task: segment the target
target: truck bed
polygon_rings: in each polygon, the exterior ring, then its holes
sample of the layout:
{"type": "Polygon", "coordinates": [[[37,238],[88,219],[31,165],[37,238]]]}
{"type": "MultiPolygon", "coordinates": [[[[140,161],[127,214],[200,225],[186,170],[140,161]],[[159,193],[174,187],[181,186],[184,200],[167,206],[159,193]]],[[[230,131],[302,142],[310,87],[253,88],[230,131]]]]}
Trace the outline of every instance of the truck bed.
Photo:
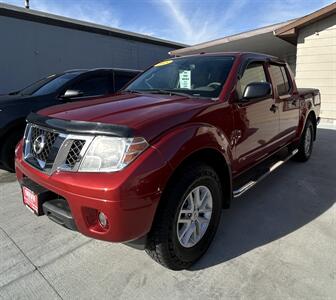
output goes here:
{"type": "Polygon", "coordinates": [[[312,96],[319,94],[319,90],[315,88],[299,88],[297,89],[299,94],[299,95],[305,98],[306,98],[306,97],[311,95],[312,96]]]}

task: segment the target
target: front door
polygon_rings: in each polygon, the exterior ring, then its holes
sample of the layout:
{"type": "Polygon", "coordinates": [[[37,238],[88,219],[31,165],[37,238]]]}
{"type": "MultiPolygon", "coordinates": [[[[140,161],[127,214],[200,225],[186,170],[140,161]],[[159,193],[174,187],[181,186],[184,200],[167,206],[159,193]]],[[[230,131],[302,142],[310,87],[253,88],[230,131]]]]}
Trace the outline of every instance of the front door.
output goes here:
{"type": "MultiPolygon", "coordinates": [[[[238,101],[235,105],[235,112],[234,119],[236,131],[234,131],[235,155],[235,169],[238,173],[242,170],[251,166],[275,150],[276,146],[277,136],[279,133],[279,113],[272,92],[272,95],[259,99],[260,98],[243,101],[238,101]]],[[[243,95],[245,89],[248,84],[254,82],[271,82],[264,62],[251,62],[246,68],[241,79],[239,81],[237,86],[238,94],[243,95]]]]}

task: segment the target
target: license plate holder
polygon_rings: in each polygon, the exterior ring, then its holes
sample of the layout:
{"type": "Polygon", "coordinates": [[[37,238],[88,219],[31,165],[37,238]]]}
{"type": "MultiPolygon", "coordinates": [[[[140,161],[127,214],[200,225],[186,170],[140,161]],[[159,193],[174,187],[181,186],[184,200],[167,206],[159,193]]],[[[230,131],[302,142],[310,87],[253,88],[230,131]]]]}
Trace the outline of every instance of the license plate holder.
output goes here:
{"type": "Polygon", "coordinates": [[[39,202],[38,195],[25,186],[22,186],[23,201],[24,205],[28,207],[31,211],[37,215],[41,214],[40,213],[39,206],[39,202]]]}
{"type": "Polygon", "coordinates": [[[55,194],[34,182],[27,178],[25,178],[21,183],[22,192],[23,204],[31,210],[35,215],[40,216],[44,215],[43,209],[42,207],[43,203],[47,201],[55,198],[55,194]]]}

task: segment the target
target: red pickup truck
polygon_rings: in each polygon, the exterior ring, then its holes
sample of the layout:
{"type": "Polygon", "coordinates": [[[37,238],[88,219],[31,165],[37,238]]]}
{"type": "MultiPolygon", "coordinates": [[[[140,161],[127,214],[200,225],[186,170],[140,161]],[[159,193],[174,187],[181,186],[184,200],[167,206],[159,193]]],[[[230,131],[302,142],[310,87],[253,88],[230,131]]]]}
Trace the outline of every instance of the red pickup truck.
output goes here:
{"type": "Polygon", "coordinates": [[[22,188],[24,204],[38,216],[45,215],[59,224],[93,238],[113,242],[123,242],[146,251],[157,262],[168,268],[176,270],[187,268],[203,255],[214,237],[221,215],[221,208],[228,208],[232,199],[240,196],[290,158],[306,162],[311,155],[316,134],[320,108],[320,92],[315,89],[298,89],[291,73],[285,62],[274,57],[253,53],[215,53],[172,58],[156,64],[140,75],[113,97],[103,97],[83,102],[69,103],[52,107],[29,115],[24,137],[16,148],[16,173],[22,188]]]}

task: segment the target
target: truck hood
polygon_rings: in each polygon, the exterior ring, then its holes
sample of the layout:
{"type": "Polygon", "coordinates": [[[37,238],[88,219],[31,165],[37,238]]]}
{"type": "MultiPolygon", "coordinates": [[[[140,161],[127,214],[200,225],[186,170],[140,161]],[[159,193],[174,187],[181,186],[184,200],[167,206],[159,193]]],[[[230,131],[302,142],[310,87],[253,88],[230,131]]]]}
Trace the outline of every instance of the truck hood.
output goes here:
{"type": "Polygon", "coordinates": [[[177,96],[150,94],[131,94],[120,94],[115,96],[100,98],[88,101],[83,101],[55,106],[41,110],[39,114],[59,119],[102,123],[128,126],[139,136],[143,137],[150,141],[165,131],[171,128],[189,121],[203,109],[212,104],[213,100],[192,98],[177,96]]]}

